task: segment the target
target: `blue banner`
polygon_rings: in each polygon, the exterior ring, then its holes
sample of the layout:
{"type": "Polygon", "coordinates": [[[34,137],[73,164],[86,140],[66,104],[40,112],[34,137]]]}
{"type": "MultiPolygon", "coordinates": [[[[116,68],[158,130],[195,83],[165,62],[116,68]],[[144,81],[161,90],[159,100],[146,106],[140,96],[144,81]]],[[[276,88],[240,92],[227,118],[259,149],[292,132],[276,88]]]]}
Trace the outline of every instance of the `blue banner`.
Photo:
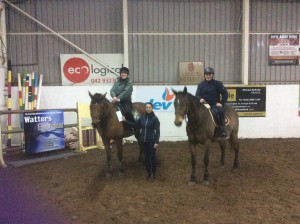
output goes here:
{"type": "Polygon", "coordinates": [[[64,129],[64,114],[62,110],[44,110],[46,111],[30,112],[24,112],[24,123],[25,145],[25,152],[28,154],[34,154],[42,152],[56,150],[65,148],[64,129]]]}

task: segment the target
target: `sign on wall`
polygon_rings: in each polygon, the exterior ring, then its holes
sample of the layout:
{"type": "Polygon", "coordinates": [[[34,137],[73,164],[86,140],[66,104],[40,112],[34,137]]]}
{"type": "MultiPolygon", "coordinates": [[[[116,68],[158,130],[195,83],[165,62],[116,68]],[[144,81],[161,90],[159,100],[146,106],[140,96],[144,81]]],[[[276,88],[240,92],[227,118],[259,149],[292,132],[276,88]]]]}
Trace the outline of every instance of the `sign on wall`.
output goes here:
{"type": "MultiPolygon", "coordinates": [[[[228,93],[228,104],[234,107],[240,117],[262,117],[266,115],[266,86],[254,86],[238,87],[226,86],[228,93]]],[[[174,102],[175,96],[172,90],[173,87],[177,91],[183,91],[184,86],[171,87],[171,86],[152,87],[148,86],[142,86],[136,88],[136,100],[139,102],[151,102],[154,107],[154,111],[165,112],[174,112],[174,102]]],[[[193,95],[195,95],[197,86],[188,86],[188,92],[193,95]]]]}
{"type": "Polygon", "coordinates": [[[64,128],[64,116],[62,110],[45,110],[47,111],[29,112],[24,112],[24,122],[25,144],[25,152],[28,154],[33,154],[60,149],[62,149],[65,147],[64,128]]]}
{"type": "Polygon", "coordinates": [[[83,54],[60,54],[61,68],[62,86],[77,85],[106,85],[113,84],[118,76],[111,71],[112,70],[119,73],[121,67],[123,67],[123,54],[93,54],[91,55],[101,62],[109,67],[111,69],[108,69],[83,54]]]}
{"type": "Polygon", "coordinates": [[[147,102],[152,102],[154,111],[167,112],[174,111],[174,106],[173,104],[175,96],[171,89],[171,87],[161,86],[163,87],[156,87],[147,86],[143,87],[137,87],[136,90],[136,99],[138,102],[142,102],[146,103],[147,102]]]}
{"type": "Polygon", "coordinates": [[[228,100],[227,104],[228,104],[235,108],[235,109],[240,117],[262,117],[266,116],[266,87],[264,86],[248,86],[246,87],[226,87],[228,91],[228,100]]]}
{"type": "Polygon", "coordinates": [[[193,85],[197,84],[202,81],[203,81],[204,73],[204,62],[179,62],[179,84],[182,85],[193,85]]]}
{"type": "Polygon", "coordinates": [[[299,34],[270,34],[269,37],[269,65],[299,65],[299,60],[300,56],[299,51],[299,34]]]}

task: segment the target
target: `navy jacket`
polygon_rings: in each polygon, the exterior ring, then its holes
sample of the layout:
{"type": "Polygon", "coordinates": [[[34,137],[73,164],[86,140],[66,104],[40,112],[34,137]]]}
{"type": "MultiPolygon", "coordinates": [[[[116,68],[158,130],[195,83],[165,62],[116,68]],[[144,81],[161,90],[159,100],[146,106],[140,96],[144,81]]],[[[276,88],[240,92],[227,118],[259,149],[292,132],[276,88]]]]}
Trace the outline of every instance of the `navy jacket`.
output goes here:
{"type": "Polygon", "coordinates": [[[203,81],[199,84],[197,88],[196,94],[195,96],[200,99],[202,98],[211,106],[215,106],[217,102],[221,103],[224,106],[228,99],[228,93],[222,82],[213,79],[210,81],[203,81]],[[222,96],[222,99],[220,99],[220,96],[222,96]]]}
{"type": "Polygon", "coordinates": [[[154,112],[150,112],[152,113],[146,113],[143,115],[134,123],[126,120],[126,123],[133,127],[137,128],[140,130],[141,138],[141,142],[153,142],[157,144],[159,143],[160,133],[160,122],[156,115],[155,116],[154,112]]]}

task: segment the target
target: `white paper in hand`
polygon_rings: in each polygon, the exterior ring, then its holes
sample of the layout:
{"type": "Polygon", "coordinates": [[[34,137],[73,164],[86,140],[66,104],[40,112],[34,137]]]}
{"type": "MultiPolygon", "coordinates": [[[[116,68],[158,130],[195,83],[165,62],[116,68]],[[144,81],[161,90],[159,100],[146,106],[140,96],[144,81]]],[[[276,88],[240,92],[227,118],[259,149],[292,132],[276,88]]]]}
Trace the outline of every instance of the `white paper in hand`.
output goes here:
{"type": "Polygon", "coordinates": [[[116,114],[118,118],[118,121],[121,122],[123,121],[122,115],[123,116],[121,112],[122,111],[117,111],[116,114]]]}

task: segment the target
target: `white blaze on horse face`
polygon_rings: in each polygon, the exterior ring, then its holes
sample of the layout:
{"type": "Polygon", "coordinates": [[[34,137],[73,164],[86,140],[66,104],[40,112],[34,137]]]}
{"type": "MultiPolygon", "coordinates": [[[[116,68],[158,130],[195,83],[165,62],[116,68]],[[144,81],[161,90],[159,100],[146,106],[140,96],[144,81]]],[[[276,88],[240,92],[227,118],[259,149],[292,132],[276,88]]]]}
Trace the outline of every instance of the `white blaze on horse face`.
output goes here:
{"type": "Polygon", "coordinates": [[[180,105],[180,100],[177,98],[176,98],[174,103],[175,111],[175,118],[174,122],[176,126],[181,126],[183,121],[183,116],[178,113],[179,108],[178,105],[180,105]]]}

